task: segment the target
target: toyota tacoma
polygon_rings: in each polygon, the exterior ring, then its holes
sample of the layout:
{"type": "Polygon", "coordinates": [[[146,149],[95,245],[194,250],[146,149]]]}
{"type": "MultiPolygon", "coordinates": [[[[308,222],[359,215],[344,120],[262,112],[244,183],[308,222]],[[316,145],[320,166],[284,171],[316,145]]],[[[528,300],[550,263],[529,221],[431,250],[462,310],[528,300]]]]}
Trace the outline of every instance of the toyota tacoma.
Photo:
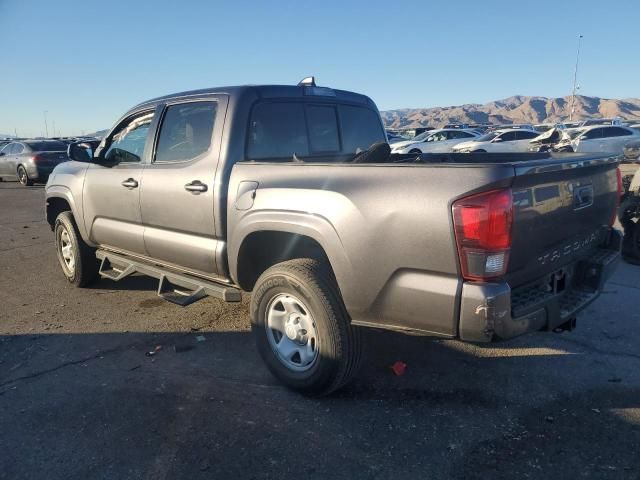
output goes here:
{"type": "Polygon", "coordinates": [[[197,90],[161,97],[137,105],[120,118],[100,143],[85,142],[69,145],[70,161],[57,165],[46,185],[46,217],[55,235],[55,245],[62,272],[71,284],[83,288],[102,276],[116,281],[136,272],[159,279],[158,295],[183,306],[209,295],[227,301],[240,301],[242,292],[252,292],[250,316],[257,347],[270,371],[288,387],[312,395],[328,394],[345,384],[356,372],[362,356],[361,326],[479,342],[508,339],[527,332],[573,328],[576,314],[598,296],[620,257],[620,234],[612,228],[618,206],[620,183],[615,157],[578,154],[391,154],[378,110],[372,100],[361,94],[317,86],[311,77],[294,86],[246,86],[197,90]]]}

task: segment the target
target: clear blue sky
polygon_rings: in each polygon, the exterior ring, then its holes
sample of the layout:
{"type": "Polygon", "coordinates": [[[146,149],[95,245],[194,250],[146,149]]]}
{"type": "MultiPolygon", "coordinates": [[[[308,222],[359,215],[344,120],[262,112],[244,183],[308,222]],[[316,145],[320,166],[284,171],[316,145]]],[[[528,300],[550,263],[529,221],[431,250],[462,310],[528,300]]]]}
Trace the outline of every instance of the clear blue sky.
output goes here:
{"type": "Polygon", "coordinates": [[[48,111],[49,122],[64,135],[110,127],[125,110],[140,101],[163,94],[201,87],[254,83],[295,83],[305,75],[315,74],[320,84],[368,93],[381,109],[440,106],[485,102],[514,95],[564,96],[571,92],[577,35],[584,35],[579,81],[582,94],[613,98],[640,97],[640,1],[548,1],[544,0],[476,1],[448,0],[428,1],[263,1],[109,0],[0,0],[0,44],[4,61],[0,78],[0,133],[39,135],[44,130],[43,109],[48,111]]]}

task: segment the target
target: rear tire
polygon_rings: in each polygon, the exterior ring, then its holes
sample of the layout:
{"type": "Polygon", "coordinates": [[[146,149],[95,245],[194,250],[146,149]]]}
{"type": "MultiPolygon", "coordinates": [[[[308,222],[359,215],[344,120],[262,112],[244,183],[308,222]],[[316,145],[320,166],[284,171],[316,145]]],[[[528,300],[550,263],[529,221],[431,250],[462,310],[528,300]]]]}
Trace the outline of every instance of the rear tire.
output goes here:
{"type": "Polygon", "coordinates": [[[251,317],[252,329],[259,352],[272,374],[287,387],[307,395],[316,396],[326,395],[345,385],[358,370],[362,358],[361,333],[357,327],[352,326],[330,266],[325,262],[307,258],[292,260],[277,264],[266,270],[257,281],[251,300],[251,317]]]}
{"type": "Polygon", "coordinates": [[[59,262],[66,279],[75,286],[80,288],[85,287],[96,281],[99,277],[98,273],[99,267],[98,262],[95,256],[95,249],[86,244],[78,231],[76,223],[70,211],[66,211],[59,214],[56,219],[54,227],[56,251],[59,262]]]}
{"type": "Polygon", "coordinates": [[[33,182],[29,177],[23,165],[19,165],[17,169],[17,173],[18,179],[21,185],[26,186],[32,186],[33,182]]]}
{"type": "Polygon", "coordinates": [[[470,153],[487,153],[486,150],[482,149],[477,149],[479,150],[475,150],[470,153]]]}

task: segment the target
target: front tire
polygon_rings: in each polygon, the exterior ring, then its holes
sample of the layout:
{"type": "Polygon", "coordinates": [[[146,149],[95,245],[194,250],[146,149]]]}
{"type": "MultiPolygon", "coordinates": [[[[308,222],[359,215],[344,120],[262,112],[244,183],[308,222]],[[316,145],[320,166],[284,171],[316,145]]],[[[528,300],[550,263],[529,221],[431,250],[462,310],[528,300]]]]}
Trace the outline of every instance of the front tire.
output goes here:
{"type": "Polygon", "coordinates": [[[361,338],[359,329],[352,326],[332,271],[327,263],[312,259],[295,259],[272,266],[261,275],[255,286],[251,302],[251,323],[258,350],[272,374],[287,387],[308,395],[317,396],[329,394],[346,384],[358,370],[361,360],[361,338]]]}
{"type": "Polygon", "coordinates": [[[66,211],[59,214],[54,225],[56,253],[64,275],[68,281],[77,287],[85,287],[98,280],[98,262],[95,256],[95,249],[86,244],[82,238],[77,228],[75,221],[71,212],[66,211]]]}
{"type": "Polygon", "coordinates": [[[414,154],[421,155],[423,152],[419,149],[413,149],[409,151],[409,154],[414,154]]]}
{"type": "Polygon", "coordinates": [[[17,169],[17,173],[18,179],[21,185],[26,186],[32,186],[33,182],[29,177],[24,166],[20,165],[17,169]]]}

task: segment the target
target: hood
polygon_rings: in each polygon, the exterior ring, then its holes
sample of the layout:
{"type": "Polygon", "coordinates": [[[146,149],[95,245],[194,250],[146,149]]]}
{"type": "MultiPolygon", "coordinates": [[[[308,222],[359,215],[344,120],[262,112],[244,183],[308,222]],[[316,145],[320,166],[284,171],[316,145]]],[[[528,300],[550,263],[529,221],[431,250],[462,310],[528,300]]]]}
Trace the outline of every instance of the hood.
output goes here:
{"type": "Polygon", "coordinates": [[[456,144],[453,148],[453,150],[457,150],[461,149],[470,148],[478,144],[478,142],[474,140],[470,140],[472,141],[466,141],[456,144]]]}
{"type": "Polygon", "coordinates": [[[530,143],[536,143],[545,144],[556,143],[562,139],[562,134],[560,130],[556,128],[551,128],[553,129],[548,130],[540,135],[530,140],[530,143]]]}

